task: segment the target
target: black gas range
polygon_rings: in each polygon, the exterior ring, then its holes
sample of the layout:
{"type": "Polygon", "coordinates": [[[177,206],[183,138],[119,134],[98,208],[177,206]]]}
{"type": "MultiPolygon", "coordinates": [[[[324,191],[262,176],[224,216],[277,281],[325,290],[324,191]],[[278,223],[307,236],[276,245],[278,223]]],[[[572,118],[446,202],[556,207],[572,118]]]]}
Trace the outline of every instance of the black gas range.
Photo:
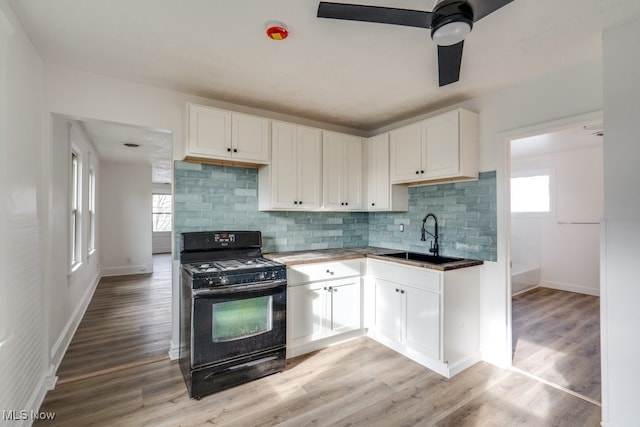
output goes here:
{"type": "Polygon", "coordinates": [[[283,370],[285,365],[286,347],[286,266],[262,257],[261,248],[261,233],[257,231],[214,231],[206,232],[182,233],[181,238],[181,288],[180,365],[191,397],[198,399],[205,395],[283,370]]]}
{"type": "Polygon", "coordinates": [[[187,271],[191,278],[192,289],[206,289],[211,287],[232,286],[281,279],[286,279],[286,268],[282,264],[265,258],[257,257],[248,257],[250,258],[235,259],[189,263],[183,264],[182,269],[187,271]]]}

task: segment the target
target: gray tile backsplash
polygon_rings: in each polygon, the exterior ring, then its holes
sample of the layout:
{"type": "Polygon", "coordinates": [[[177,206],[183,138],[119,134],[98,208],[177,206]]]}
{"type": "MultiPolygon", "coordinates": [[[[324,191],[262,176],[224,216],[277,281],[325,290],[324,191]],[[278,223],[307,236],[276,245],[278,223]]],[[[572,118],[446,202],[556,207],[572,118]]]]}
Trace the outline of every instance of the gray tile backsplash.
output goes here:
{"type": "Polygon", "coordinates": [[[263,248],[265,252],[366,246],[367,245],[426,252],[428,244],[419,241],[422,219],[427,212],[434,212],[440,221],[441,254],[496,261],[496,217],[495,172],[482,173],[478,181],[409,188],[409,212],[397,213],[280,212],[260,212],[257,206],[258,177],[256,169],[252,169],[184,162],[175,162],[175,189],[174,212],[176,248],[179,248],[179,236],[181,232],[212,230],[261,230],[263,237],[263,248]],[[400,234],[398,226],[405,223],[405,231],[400,234]]]}
{"type": "MultiPolygon", "coordinates": [[[[370,213],[368,218],[369,222],[369,245],[427,253],[429,247],[429,235],[426,242],[420,241],[420,232],[423,217],[430,212],[438,217],[440,249],[441,255],[496,261],[497,255],[496,172],[492,171],[481,173],[478,181],[473,181],[414,187],[409,187],[409,211],[400,213],[370,213]],[[404,232],[400,232],[400,224],[404,224],[404,232]]],[[[433,219],[427,221],[427,230],[433,232],[433,219]]]]}
{"type": "Polygon", "coordinates": [[[261,230],[263,238],[263,252],[367,246],[368,242],[368,226],[367,213],[307,212],[258,212],[257,192],[258,184],[257,170],[253,169],[183,162],[175,162],[175,189],[174,212],[176,248],[179,248],[179,237],[182,232],[214,230],[261,230]]]}

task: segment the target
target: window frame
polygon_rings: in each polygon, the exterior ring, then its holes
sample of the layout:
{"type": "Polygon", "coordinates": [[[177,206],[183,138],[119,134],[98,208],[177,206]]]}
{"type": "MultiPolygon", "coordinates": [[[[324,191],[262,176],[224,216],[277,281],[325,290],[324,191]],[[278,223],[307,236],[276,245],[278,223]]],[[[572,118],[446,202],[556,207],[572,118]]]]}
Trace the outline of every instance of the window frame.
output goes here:
{"type": "Polygon", "coordinates": [[[542,168],[540,169],[529,169],[512,171],[509,183],[509,191],[511,215],[514,217],[545,218],[555,217],[556,213],[556,178],[555,169],[551,168],[542,168]],[[531,211],[525,212],[513,212],[513,180],[519,178],[535,177],[538,176],[549,176],[549,188],[548,192],[549,196],[549,211],[539,211],[535,212],[531,211]]]}
{"type": "Polygon", "coordinates": [[[89,256],[96,252],[96,202],[96,177],[94,164],[93,166],[90,161],[88,179],[88,192],[89,190],[88,199],[88,256],[89,256]]]}
{"type": "Polygon", "coordinates": [[[71,272],[76,271],[82,264],[82,164],[80,152],[81,151],[72,146],[70,160],[71,164],[70,171],[71,175],[69,189],[70,187],[70,249],[69,253],[70,259],[69,264],[71,272]]]}
{"type": "Polygon", "coordinates": [[[173,195],[169,193],[152,192],[152,207],[151,211],[152,217],[152,233],[171,233],[173,230],[173,216],[172,218],[173,210],[173,195]],[[170,199],[170,208],[169,212],[155,212],[154,208],[155,206],[154,200],[155,196],[168,196],[170,199]],[[155,231],[155,215],[166,215],[168,214],[170,218],[169,230],[159,231],[155,231]]]}

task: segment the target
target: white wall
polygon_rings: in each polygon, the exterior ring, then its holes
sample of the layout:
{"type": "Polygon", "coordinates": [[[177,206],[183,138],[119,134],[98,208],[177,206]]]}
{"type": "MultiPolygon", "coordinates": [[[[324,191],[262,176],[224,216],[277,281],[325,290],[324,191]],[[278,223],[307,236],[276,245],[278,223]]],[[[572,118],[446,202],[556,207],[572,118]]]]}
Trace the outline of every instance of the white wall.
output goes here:
{"type": "Polygon", "coordinates": [[[542,265],[541,256],[542,252],[541,245],[541,219],[529,217],[511,217],[511,261],[512,265],[528,266],[538,268],[542,265]]]}
{"type": "Polygon", "coordinates": [[[638,408],[638,380],[640,376],[640,341],[637,337],[640,329],[640,288],[638,276],[638,261],[640,257],[640,141],[638,130],[638,119],[640,115],[640,55],[636,54],[640,40],[640,16],[626,25],[604,32],[604,106],[605,118],[604,169],[605,193],[604,222],[602,229],[602,293],[601,302],[603,397],[603,425],[607,427],[640,426],[640,412],[638,408]]]}
{"type": "Polygon", "coordinates": [[[511,259],[514,264],[538,265],[541,269],[541,286],[593,295],[600,295],[600,274],[599,267],[600,247],[599,224],[603,211],[604,195],[602,147],[591,147],[582,149],[516,158],[512,159],[511,171],[522,171],[538,169],[553,169],[555,179],[555,211],[553,216],[532,217],[512,216],[512,242],[511,259]],[[574,224],[580,222],[591,224],[574,224]]]}
{"type": "MultiPolygon", "coordinates": [[[[44,241],[47,231],[47,209],[43,195],[43,181],[47,179],[44,160],[47,153],[43,141],[43,64],[5,0],[0,0],[0,174],[1,213],[0,220],[0,410],[38,410],[48,386],[47,375],[49,368],[46,344],[47,340],[45,322],[46,310],[43,293],[45,278],[44,254],[48,248],[44,241]]],[[[27,420],[12,425],[29,425],[27,420]]]]}
{"type": "Polygon", "coordinates": [[[102,161],[100,168],[100,180],[98,186],[98,196],[100,203],[100,251],[101,271],[103,276],[121,275],[153,272],[151,239],[152,229],[152,216],[151,212],[152,200],[151,165],[144,163],[123,163],[108,161],[102,161]]]}
{"type": "Polygon", "coordinates": [[[46,323],[49,333],[50,361],[57,370],[95,290],[100,278],[99,251],[92,254],[88,252],[89,238],[88,218],[89,198],[89,167],[91,163],[98,182],[100,181],[99,166],[95,148],[86,136],[78,123],[63,116],[50,116],[50,153],[48,157],[51,174],[45,185],[45,190],[50,196],[50,234],[51,248],[47,254],[50,258],[45,291],[48,316],[46,323]],[[69,195],[72,145],[80,161],[81,197],[82,203],[80,211],[82,224],[81,238],[81,265],[74,271],[70,272],[70,223],[69,212],[70,202],[69,195]]]}

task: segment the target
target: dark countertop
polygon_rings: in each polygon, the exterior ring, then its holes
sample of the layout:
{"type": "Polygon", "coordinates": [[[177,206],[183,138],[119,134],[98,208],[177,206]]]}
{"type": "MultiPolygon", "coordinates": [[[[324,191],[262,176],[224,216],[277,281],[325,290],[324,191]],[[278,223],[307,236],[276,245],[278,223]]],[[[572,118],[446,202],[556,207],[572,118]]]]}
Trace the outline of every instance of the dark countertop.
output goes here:
{"type": "Polygon", "coordinates": [[[482,260],[463,259],[443,264],[434,264],[426,262],[407,260],[384,256],[384,254],[404,252],[405,251],[367,246],[369,247],[309,250],[286,252],[276,252],[263,254],[264,257],[290,266],[300,264],[323,262],[337,261],[367,257],[384,261],[394,262],[407,265],[427,268],[440,271],[444,271],[474,266],[483,264],[482,260]]]}

